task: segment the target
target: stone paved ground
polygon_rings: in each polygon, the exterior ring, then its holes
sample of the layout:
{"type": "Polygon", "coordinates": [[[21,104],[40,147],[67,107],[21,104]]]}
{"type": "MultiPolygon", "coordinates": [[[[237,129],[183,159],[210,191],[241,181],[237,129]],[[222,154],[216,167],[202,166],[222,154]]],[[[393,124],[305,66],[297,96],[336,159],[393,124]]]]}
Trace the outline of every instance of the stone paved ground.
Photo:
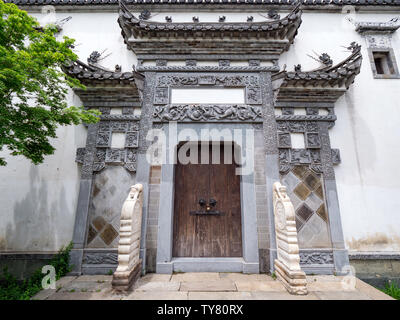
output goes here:
{"type": "Polygon", "coordinates": [[[280,282],[264,274],[253,274],[249,275],[238,273],[179,273],[174,275],[156,274],[148,274],[138,280],[131,292],[124,294],[116,292],[111,288],[112,276],[94,275],[95,276],[64,277],[57,281],[57,289],[42,290],[32,299],[43,300],[167,300],[294,300],[393,300],[388,296],[357,278],[354,290],[343,288],[344,278],[337,276],[307,276],[309,294],[305,296],[297,296],[289,294],[280,282]]]}

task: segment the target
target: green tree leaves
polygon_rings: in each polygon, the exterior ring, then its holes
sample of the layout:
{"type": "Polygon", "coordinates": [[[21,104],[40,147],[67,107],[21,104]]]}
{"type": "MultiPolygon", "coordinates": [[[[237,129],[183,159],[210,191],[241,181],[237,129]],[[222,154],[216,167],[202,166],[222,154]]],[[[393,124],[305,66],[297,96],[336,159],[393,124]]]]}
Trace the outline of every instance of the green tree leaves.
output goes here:
{"type": "MultiPolygon", "coordinates": [[[[86,110],[81,107],[67,106],[66,99],[69,87],[77,87],[84,88],[77,79],[69,77],[63,73],[61,67],[67,61],[74,61],[78,57],[71,51],[75,40],[65,37],[60,42],[54,37],[58,29],[54,26],[39,27],[37,20],[13,4],[6,4],[0,0],[0,152],[5,147],[9,150],[11,155],[22,155],[29,159],[36,164],[41,163],[46,155],[53,154],[55,150],[48,139],[56,137],[56,130],[59,125],[66,125],[97,122],[100,113],[96,110],[86,110]]],[[[4,158],[0,158],[0,165],[6,165],[4,158]]]]}

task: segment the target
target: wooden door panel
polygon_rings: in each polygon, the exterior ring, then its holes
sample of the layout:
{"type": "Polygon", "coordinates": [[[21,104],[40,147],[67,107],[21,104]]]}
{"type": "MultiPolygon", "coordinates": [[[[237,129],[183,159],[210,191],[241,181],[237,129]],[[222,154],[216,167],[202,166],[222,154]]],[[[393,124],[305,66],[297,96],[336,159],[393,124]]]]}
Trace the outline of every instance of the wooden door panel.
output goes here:
{"type": "MultiPolygon", "coordinates": [[[[211,164],[211,146],[210,144],[210,164],[177,164],[175,170],[175,185],[173,247],[173,257],[242,257],[241,209],[240,202],[240,177],[235,174],[236,164],[223,164],[223,145],[220,152],[221,164],[211,164]],[[214,209],[220,211],[224,215],[191,215],[190,211],[203,210],[198,203],[201,198],[208,202],[212,199],[216,199],[217,203],[214,209]]],[[[201,158],[199,149],[199,160],[201,158]]]]}

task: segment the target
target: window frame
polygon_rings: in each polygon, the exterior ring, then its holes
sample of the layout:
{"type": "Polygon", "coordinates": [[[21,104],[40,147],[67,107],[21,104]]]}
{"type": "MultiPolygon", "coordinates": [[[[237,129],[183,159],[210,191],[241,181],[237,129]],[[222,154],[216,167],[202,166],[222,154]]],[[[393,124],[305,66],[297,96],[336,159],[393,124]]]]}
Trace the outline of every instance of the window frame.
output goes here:
{"type": "Polygon", "coordinates": [[[394,52],[392,48],[368,48],[368,53],[372,71],[374,79],[400,79],[400,76],[396,61],[394,52]],[[392,64],[394,72],[394,74],[379,74],[376,69],[374,53],[387,53],[389,59],[392,64]]]}

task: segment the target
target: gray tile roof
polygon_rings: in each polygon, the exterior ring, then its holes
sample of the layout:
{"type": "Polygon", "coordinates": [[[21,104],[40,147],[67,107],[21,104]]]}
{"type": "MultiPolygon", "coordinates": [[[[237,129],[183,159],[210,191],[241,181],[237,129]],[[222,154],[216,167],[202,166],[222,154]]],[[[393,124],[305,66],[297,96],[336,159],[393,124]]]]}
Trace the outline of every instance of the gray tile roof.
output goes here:
{"type": "MultiPolygon", "coordinates": [[[[292,0],[125,0],[126,4],[195,4],[239,4],[237,5],[246,4],[250,4],[259,5],[263,4],[282,5],[290,5],[296,2],[292,0]]],[[[300,0],[303,5],[307,7],[326,5],[340,6],[344,5],[365,6],[377,6],[381,5],[400,6],[400,0],[300,0]]],[[[23,6],[24,5],[71,5],[81,6],[86,5],[117,5],[119,0],[4,0],[8,2],[23,6]]]]}

